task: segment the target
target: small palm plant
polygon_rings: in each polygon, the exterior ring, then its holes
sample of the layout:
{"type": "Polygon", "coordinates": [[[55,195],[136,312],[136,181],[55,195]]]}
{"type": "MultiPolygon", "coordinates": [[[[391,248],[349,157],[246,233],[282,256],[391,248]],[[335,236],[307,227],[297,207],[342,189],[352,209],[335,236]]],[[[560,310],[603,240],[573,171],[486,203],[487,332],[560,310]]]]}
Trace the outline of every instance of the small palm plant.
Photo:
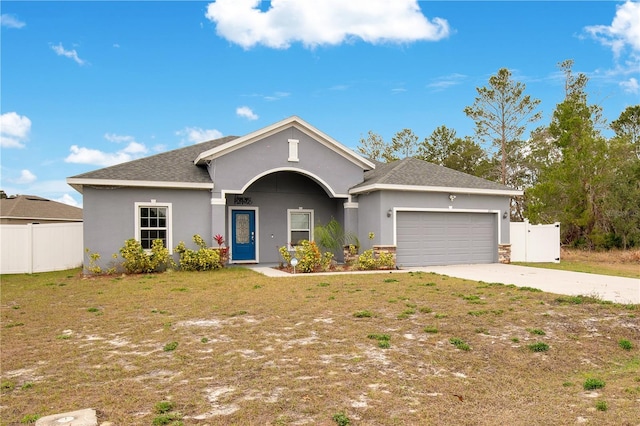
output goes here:
{"type": "Polygon", "coordinates": [[[319,225],[314,228],[315,242],[325,249],[334,252],[344,249],[342,248],[349,245],[360,246],[359,241],[356,235],[352,233],[345,232],[340,224],[333,216],[330,221],[325,225],[319,225]]]}

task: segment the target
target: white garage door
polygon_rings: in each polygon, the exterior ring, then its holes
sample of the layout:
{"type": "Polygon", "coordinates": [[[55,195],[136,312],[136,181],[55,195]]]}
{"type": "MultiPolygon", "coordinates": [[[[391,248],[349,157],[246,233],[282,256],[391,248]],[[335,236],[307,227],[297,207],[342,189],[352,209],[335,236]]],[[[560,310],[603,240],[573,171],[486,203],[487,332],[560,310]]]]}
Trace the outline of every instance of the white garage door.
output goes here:
{"type": "Polygon", "coordinates": [[[460,264],[491,263],[497,262],[497,232],[496,215],[488,213],[421,212],[397,212],[397,265],[402,266],[418,266],[460,264]]]}

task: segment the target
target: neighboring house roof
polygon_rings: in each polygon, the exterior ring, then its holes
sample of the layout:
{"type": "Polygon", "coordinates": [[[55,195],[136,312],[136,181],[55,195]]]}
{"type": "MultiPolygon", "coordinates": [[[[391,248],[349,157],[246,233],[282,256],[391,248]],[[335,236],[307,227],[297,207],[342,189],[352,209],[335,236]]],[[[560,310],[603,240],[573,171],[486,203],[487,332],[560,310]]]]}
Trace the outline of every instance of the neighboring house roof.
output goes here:
{"type": "Polygon", "coordinates": [[[370,170],[376,167],[373,163],[319,130],[297,116],[293,116],[242,137],[233,140],[225,144],[214,147],[206,151],[202,151],[197,157],[193,163],[200,165],[206,164],[206,162],[222,156],[230,152],[241,148],[259,140],[288,128],[293,127],[299,130],[338,154],[365,170],[370,170]]]}
{"type": "Polygon", "coordinates": [[[67,182],[81,193],[83,185],[133,186],[144,187],[160,187],[201,188],[208,189],[213,188],[213,183],[208,173],[206,166],[194,166],[194,160],[201,152],[213,149],[237,138],[237,136],[228,136],[222,138],[201,143],[108,167],[68,178],[67,182]]]}
{"type": "Polygon", "coordinates": [[[31,195],[18,195],[18,196],[0,199],[0,219],[46,220],[69,221],[79,222],[83,220],[83,209],[62,203],[31,195]]]}
{"type": "Polygon", "coordinates": [[[386,164],[376,163],[376,169],[365,172],[364,181],[350,189],[350,194],[355,194],[383,190],[468,193],[504,195],[522,195],[522,191],[516,190],[501,184],[414,158],[407,158],[386,164]]]}

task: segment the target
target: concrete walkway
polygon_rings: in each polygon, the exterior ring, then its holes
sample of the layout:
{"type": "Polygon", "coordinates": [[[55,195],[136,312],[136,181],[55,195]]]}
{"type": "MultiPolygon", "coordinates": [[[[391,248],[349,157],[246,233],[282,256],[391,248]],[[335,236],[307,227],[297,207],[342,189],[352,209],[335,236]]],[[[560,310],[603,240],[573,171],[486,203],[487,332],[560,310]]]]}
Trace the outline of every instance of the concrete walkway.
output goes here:
{"type": "MultiPolygon", "coordinates": [[[[593,296],[612,302],[626,304],[640,304],[640,279],[618,277],[576,272],[502,264],[453,265],[413,268],[393,271],[377,271],[335,272],[312,274],[304,274],[304,276],[364,273],[404,273],[412,271],[432,272],[453,277],[492,283],[513,284],[520,287],[530,287],[557,294],[593,296]]],[[[255,271],[271,277],[291,277],[296,276],[265,265],[247,266],[255,271]]]]}

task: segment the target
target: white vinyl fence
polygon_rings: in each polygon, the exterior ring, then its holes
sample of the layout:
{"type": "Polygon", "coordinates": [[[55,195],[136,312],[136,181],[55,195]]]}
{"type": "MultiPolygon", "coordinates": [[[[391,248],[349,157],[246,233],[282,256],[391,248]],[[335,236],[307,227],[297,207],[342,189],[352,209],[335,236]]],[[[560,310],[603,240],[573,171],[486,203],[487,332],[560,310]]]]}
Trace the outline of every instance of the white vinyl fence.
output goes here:
{"type": "Polygon", "coordinates": [[[0,224],[0,274],[32,273],[71,269],[82,265],[84,256],[83,249],[83,223],[72,223],[36,224],[15,225],[0,224]]]}
{"type": "Polygon", "coordinates": [[[549,262],[560,263],[560,223],[540,225],[531,225],[526,219],[525,222],[510,222],[510,229],[511,251],[511,261],[516,262],[549,262]]]}

